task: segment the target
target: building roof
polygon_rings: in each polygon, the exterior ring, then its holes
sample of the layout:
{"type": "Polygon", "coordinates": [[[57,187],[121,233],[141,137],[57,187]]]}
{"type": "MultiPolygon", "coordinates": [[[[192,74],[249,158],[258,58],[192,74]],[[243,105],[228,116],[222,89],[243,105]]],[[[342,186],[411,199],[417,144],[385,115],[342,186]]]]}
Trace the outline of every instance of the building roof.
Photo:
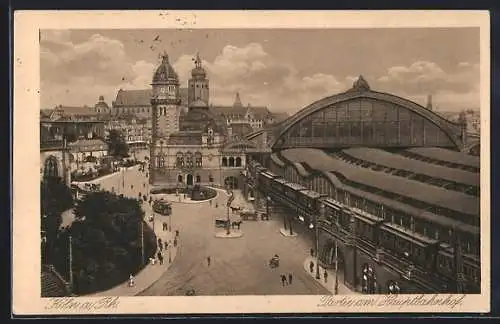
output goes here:
{"type": "Polygon", "coordinates": [[[93,110],[93,108],[85,106],[66,106],[60,105],[55,108],[55,109],[65,115],[82,116],[97,115],[93,110]]]}
{"type": "Polygon", "coordinates": [[[208,108],[208,104],[204,101],[200,99],[197,100],[190,105],[190,107],[197,108],[208,108]]]}
{"type": "Polygon", "coordinates": [[[262,118],[271,117],[272,115],[268,108],[267,107],[259,106],[248,106],[248,112],[258,118],[262,118]]]}
{"type": "Polygon", "coordinates": [[[230,127],[233,135],[237,134],[241,136],[243,136],[253,131],[253,130],[250,124],[248,123],[232,123],[230,127]]]}
{"type": "Polygon", "coordinates": [[[331,157],[321,150],[304,148],[305,149],[289,149],[281,151],[281,155],[290,162],[302,162],[307,164],[313,169],[320,171],[327,171],[339,174],[348,180],[363,185],[372,187],[416,200],[431,205],[433,205],[473,216],[479,216],[479,209],[480,205],[478,197],[472,196],[462,193],[441,188],[416,181],[352,165],[331,157]]]}
{"type": "Polygon", "coordinates": [[[202,132],[200,131],[180,131],[182,132],[177,132],[170,135],[167,141],[168,146],[169,145],[202,145],[202,132]]]}
{"type": "Polygon", "coordinates": [[[469,155],[464,153],[441,148],[430,147],[426,148],[412,148],[407,150],[407,151],[418,155],[436,160],[458,164],[478,168],[480,168],[480,158],[476,156],[469,155]]]}
{"type": "MultiPolygon", "coordinates": [[[[135,107],[142,106],[147,107],[151,106],[150,100],[152,96],[152,89],[127,90],[120,89],[117,94],[115,101],[113,102],[113,106],[128,106],[135,107]]],[[[181,105],[187,105],[188,89],[186,88],[179,88],[179,94],[181,101],[181,105]]]]}
{"type": "Polygon", "coordinates": [[[226,118],[228,117],[237,118],[242,118],[246,115],[247,109],[246,107],[242,107],[226,106],[213,106],[209,108],[212,111],[217,115],[222,116],[226,118]]]}
{"type": "Polygon", "coordinates": [[[117,94],[116,99],[113,103],[113,106],[150,106],[150,100],[152,96],[152,89],[132,90],[124,90],[120,89],[117,94]]]}
{"type": "Polygon", "coordinates": [[[434,222],[447,228],[457,227],[465,231],[476,235],[480,233],[479,227],[470,225],[459,221],[418,208],[409,205],[383,196],[368,192],[362,190],[354,187],[349,186],[341,182],[337,176],[330,172],[323,171],[322,174],[331,181],[334,186],[340,188],[344,189],[355,195],[362,196],[371,201],[381,204],[397,211],[401,211],[424,219],[430,222],[434,222]]]}
{"type": "Polygon", "coordinates": [[[277,113],[273,113],[273,114],[275,121],[276,122],[280,122],[287,119],[289,116],[289,114],[285,112],[281,112],[277,113]]]}
{"type": "Polygon", "coordinates": [[[433,178],[446,180],[470,186],[474,186],[478,187],[480,183],[480,178],[478,174],[471,172],[449,168],[443,166],[431,164],[402,156],[398,154],[393,154],[382,150],[369,148],[349,148],[342,151],[346,154],[357,159],[396,169],[403,170],[418,174],[422,174],[433,178]]]}

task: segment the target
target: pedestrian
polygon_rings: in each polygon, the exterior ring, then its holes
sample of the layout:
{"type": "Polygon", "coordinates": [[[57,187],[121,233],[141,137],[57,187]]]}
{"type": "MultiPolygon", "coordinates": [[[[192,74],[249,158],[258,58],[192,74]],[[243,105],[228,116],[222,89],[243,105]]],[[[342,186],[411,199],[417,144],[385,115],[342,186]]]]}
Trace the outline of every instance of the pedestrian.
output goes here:
{"type": "Polygon", "coordinates": [[[158,252],[157,256],[160,264],[161,266],[163,263],[163,257],[161,253],[162,252],[158,252]]]}
{"type": "Polygon", "coordinates": [[[325,270],[327,269],[325,269],[323,274],[325,283],[327,283],[328,276],[328,272],[325,270]]]}
{"type": "Polygon", "coordinates": [[[207,265],[210,266],[211,262],[211,258],[209,255],[207,258],[207,265]]]}
{"type": "Polygon", "coordinates": [[[281,277],[282,284],[283,286],[287,285],[287,281],[286,276],[282,274],[281,277]]]}
{"type": "Polygon", "coordinates": [[[165,240],[164,245],[165,250],[169,249],[168,248],[168,241],[167,243],[165,240]]]}
{"type": "Polygon", "coordinates": [[[176,237],[179,237],[179,230],[175,230],[176,237]]]}
{"type": "Polygon", "coordinates": [[[293,280],[293,276],[292,273],[289,273],[288,276],[288,281],[291,286],[293,280]]]}
{"type": "Polygon", "coordinates": [[[160,252],[163,251],[163,244],[160,242],[158,242],[158,245],[160,252]]]}
{"type": "Polygon", "coordinates": [[[314,257],[314,250],[312,247],[310,250],[311,257],[314,257]]]}
{"type": "Polygon", "coordinates": [[[133,275],[131,274],[130,273],[129,280],[129,287],[131,287],[135,286],[135,280],[133,275]]]}
{"type": "Polygon", "coordinates": [[[158,238],[157,243],[158,241],[158,245],[162,245],[162,241],[161,238],[158,238]]]}
{"type": "Polygon", "coordinates": [[[146,186],[146,183],[143,183],[143,188],[147,187],[146,186]]]}
{"type": "Polygon", "coordinates": [[[134,186],[132,185],[131,185],[131,186],[132,191],[134,186]]]}
{"type": "Polygon", "coordinates": [[[175,238],[174,241],[174,247],[178,246],[177,245],[177,238],[175,238]]]}
{"type": "Polygon", "coordinates": [[[312,261],[310,261],[309,268],[311,273],[313,273],[314,269],[314,262],[312,261]]]}
{"type": "Polygon", "coordinates": [[[218,203],[217,201],[215,207],[218,208],[218,203]]]}

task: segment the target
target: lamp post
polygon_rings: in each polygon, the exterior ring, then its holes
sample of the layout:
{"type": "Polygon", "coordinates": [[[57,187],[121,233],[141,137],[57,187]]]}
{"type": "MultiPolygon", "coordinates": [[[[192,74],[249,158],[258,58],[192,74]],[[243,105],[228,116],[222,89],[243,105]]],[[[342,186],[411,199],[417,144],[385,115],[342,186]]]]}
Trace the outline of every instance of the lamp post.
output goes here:
{"type": "Polygon", "coordinates": [[[69,235],[69,281],[71,289],[73,290],[74,286],[73,273],[73,262],[72,243],[72,237],[73,236],[69,235]]]}
{"type": "Polygon", "coordinates": [[[141,256],[142,264],[145,264],[145,256],[144,239],[144,222],[141,216],[140,221],[140,231],[141,249],[141,256]]]}
{"type": "Polygon", "coordinates": [[[337,295],[338,295],[338,283],[339,285],[338,276],[338,245],[336,240],[335,242],[335,279],[334,294],[337,295]]]}
{"type": "Polygon", "coordinates": [[[269,205],[271,200],[270,196],[267,196],[266,199],[266,218],[269,219],[270,219],[269,212],[269,205]]]}
{"type": "Polygon", "coordinates": [[[169,232],[173,231],[172,230],[171,223],[172,222],[173,210],[171,210],[169,216],[169,232]]]}

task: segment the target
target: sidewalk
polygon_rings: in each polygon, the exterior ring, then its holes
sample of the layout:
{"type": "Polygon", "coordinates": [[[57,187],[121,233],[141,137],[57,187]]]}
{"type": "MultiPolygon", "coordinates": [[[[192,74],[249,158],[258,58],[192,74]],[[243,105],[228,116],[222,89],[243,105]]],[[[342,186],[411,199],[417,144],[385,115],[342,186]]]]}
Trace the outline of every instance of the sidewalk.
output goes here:
{"type": "MultiPolygon", "coordinates": [[[[315,257],[308,256],[303,263],[304,269],[308,274],[318,282],[322,284],[325,288],[331,292],[331,294],[335,294],[335,273],[334,269],[327,269],[328,276],[327,278],[327,282],[325,283],[323,274],[325,270],[323,267],[319,266],[320,279],[316,279],[316,261],[317,261],[315,257]],[[311,261],[315,262],[314,263],[314,268],[311,274],[309,267],[311,261]]],[[[360,295],[360,293],[351,290],[343,284],[343,274],[339,273],[338,284],[338,295],[360,295]]]]}
{"type": "MultiPolygon", "coordinates": [[[[150,207],[148,202],[143,202],[142,207],[145,213],[144,218],[146,224],[152,229],[153,227],[157,238],[161,238],[162,242],[169,241],[170,258],[171,262],[169,264],[169,254],[164,248],[162,252],[164,261],[162,265],[159,264],[157,259],[155,264],[148,263],[145,267],[136,274],[134,274],[135,284],[134,288],[129,286],[127,281],[108,290],[88,295],[89,297],[110,296],[134,296],[151,286],[155,282],[166,272],[175,259],[180,243],[179,238],[177,247],[173,247],[173,242],[175,234],[175,228],[170,229],[173,231],[163,231],[163,222],[168,223],[168,218],[171,216],[162,216],[157,214],[154,218],[154,226],[148,219],[153,213],[152,208],[150,207]]],[[[140,186],[137,184],[135,192],[141,190],[140,186]]],[[[130,195],[130,193],[126,195],[135,199],[137,195],[130,195]]],[[[106,190],[110,188],[102,188],[106,190]]],[[[159,250],[155,251],[155,255],[159,250]]]]}

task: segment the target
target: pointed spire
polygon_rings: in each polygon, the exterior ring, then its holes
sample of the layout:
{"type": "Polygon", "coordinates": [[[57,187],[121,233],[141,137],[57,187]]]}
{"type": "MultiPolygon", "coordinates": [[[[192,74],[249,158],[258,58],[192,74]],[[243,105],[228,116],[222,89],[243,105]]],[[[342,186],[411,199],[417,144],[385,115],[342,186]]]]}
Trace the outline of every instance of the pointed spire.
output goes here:
{"type": "Polygon", "coordinates": [[[197,52],[195,60],[195,65],[197,68],[201,68],[202,66],[202,62],[200,57],[199,52],[197,52]]]}
{"type": "Polygon", "coordinates": [[[161,56],[162,58],[162,63],[164,64],[169,63],[169,59],[168,55],[166,51],[165,50],[161,56]]]}
{"type": "Polygon", "coordinates": [[[362,92],[366,91],[370,91],[370,87],[368,83],[365,78],[361,75],[360,75],[356,81],[354,81],[352,89],[350,91],[362,92]]]}
{"type": "Polygon", "coordinates": [[[237,92],[235,98],[233,105],[233,106],[237,107],[235,106],[241,107],[242,105],[242,103],[240,97],[239,92],[237,92]]]}
{"type": "Polygon", "coordinates": [[[427,98],[427,104],[426,108],[431,111],[433,110],[432,97],[432,96],[430,93],[427,98]]]}

